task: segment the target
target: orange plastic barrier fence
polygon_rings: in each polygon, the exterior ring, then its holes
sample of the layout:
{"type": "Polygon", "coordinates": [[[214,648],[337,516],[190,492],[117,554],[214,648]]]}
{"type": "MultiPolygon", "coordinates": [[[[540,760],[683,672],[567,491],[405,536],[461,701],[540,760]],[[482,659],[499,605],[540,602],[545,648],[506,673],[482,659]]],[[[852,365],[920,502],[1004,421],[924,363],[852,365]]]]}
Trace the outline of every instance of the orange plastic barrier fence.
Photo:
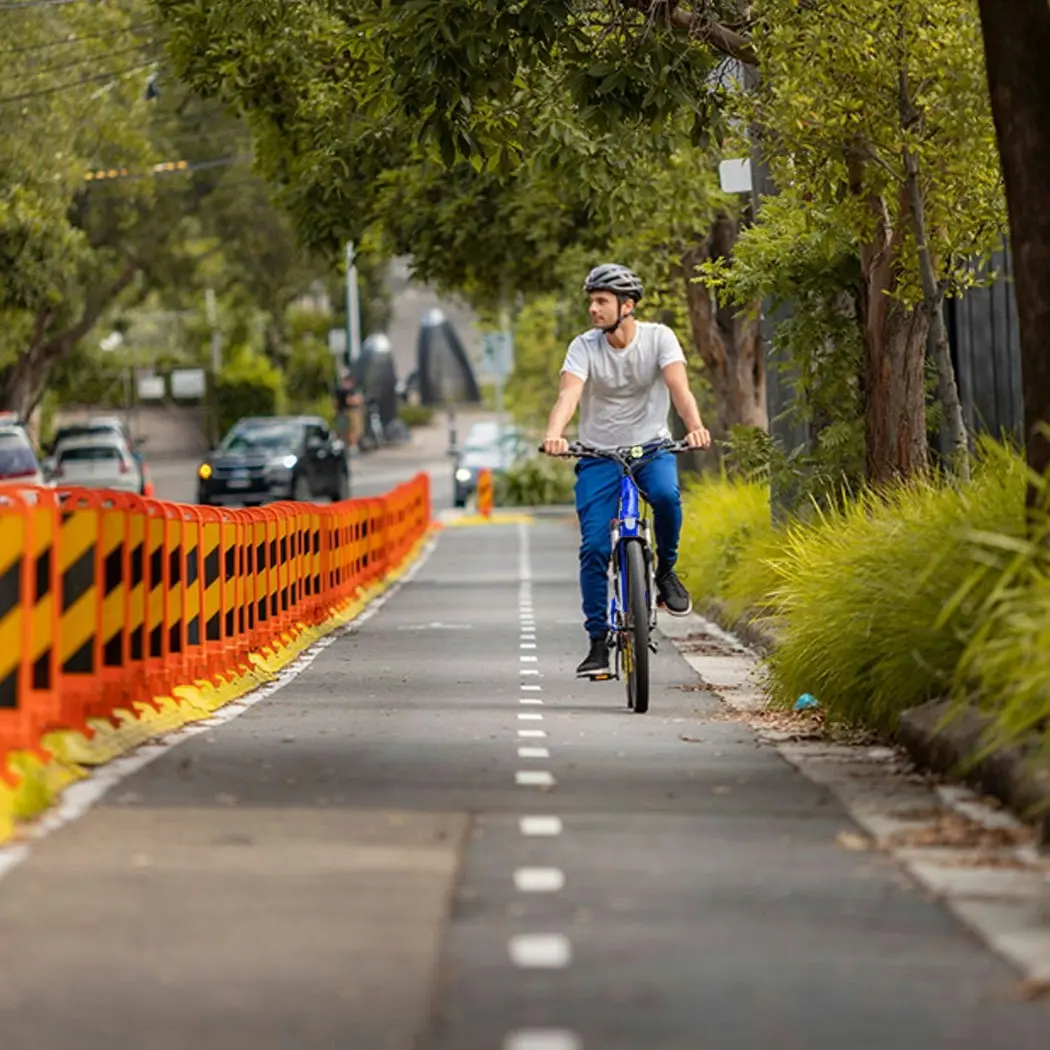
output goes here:
{"type": "Polygon", "coordinates": [[[491,469],[485,468],[479,472],[477,483],[477,507],[478,513],[487,518],[492,516],[494,501],[493,473],[491,469]]]}
{"type": "Polygon", "coordinates": [[[292,642],[304,629],[320,625],[405,559],[430,526],[429,478],[422,474],[380,498],[347,500],[329,506],[283,502],[260,509],[226,509],[194,506],[96,490],[16,488],[0,490],[0,777],[8,777],[6,757],[13,751],[38,751],[43,734],[59,729],[77,729],[91,735],[87,719],[113,719],[115,711],[170,696],[176,687],[204,680],[227,681],[248,670],[252,654],[271,652],[292,642]]]}

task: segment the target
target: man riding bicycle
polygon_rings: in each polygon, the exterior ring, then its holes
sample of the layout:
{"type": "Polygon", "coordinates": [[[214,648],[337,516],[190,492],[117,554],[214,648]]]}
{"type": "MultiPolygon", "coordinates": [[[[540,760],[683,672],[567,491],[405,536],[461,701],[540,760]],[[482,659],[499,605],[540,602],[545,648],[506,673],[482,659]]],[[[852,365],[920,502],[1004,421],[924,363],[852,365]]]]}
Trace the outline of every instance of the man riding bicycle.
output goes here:
{"type": "MultiPolygon", "coordinates": [[[[671,438],[666,419],[672,401],[687,430],[686,443],[693,448],[709,448],[711,440],[688,382],[683,351],[673,331],[663,324],[636,321],[633,314],[644,293],[641,279],[627,267],[610,262],[593,268],[584,282],[593,328],[571,341],[562,369],[558,396],[550,415],[543,446],[546,454],[565,455],[569,445],[562,435],[580,407],[579,441],[600,450],[628,446],[643,446],[671,438]]],[[[581,530],[580,583],[586,630],[590,639],[589,653],[575,671],[580,678],[608,674],[607,574],[610,557],[610,523],[617,513],[621,470],[613,460],[585,456],[576,466],[575,500],[581,530]]],[[[656,578],[659,604],[675,617],[688,615],[692,607],[690,596],[674,571],[682,522],[681,501],[675,459],[663,450],[652,455],[636,472],[637,484],[653,510],[658,559],[656,578]]]]}

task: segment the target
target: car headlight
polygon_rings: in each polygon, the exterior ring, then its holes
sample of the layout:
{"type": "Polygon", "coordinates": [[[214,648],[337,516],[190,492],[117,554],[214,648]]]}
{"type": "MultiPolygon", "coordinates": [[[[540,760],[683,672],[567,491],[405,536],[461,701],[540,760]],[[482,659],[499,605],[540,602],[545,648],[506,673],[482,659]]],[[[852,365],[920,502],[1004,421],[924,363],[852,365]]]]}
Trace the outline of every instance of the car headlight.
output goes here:
{"type": "Polygon", "coordinates": [[[211,477],[213,472],[210,464],[206,463],[202,463],[198,469],[198,476],[203,480],[207,480],[211,477]]]}
{"type": "Polygon", "coordinates": [[[289,454],[273,461],[267,466],[267,473],[272,476],[281,477],[286,477],[294,468],[298,461],[297,457],[293,454],[289,454]]]}
{"type": "Polygon", "coordinates": [[[458,468],[455,473],[455,480],[461,483],[465,483],[471,480],[472,476],[472,472],[466,468],[458,468]]]}

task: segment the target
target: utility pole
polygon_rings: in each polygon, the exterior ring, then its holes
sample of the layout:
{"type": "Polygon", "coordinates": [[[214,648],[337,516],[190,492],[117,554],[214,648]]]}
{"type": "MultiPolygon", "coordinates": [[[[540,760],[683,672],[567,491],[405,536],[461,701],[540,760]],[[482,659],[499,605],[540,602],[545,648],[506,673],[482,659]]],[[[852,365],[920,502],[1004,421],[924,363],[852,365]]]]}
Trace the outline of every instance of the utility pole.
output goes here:
{"type": "Polygon", "coordinates": [[[211,380],[211,400],[210,425],[212,446],[217,445],[221,439],[218,400],[218,386],[222,363],[221,332],[219,327],[216,296],[213,288],[209,287],[205,289],[206,314],[211,331],[211,360],[210,364],[211,380]]]}
{"type": "Polygon", "coordinates": [[[347,357],[351,372],[360,355],[360,323],[357,269],[355,263],[356,255],[353,241],[348,241],[345,248],[346,270],[346,307],[347,357]]]}

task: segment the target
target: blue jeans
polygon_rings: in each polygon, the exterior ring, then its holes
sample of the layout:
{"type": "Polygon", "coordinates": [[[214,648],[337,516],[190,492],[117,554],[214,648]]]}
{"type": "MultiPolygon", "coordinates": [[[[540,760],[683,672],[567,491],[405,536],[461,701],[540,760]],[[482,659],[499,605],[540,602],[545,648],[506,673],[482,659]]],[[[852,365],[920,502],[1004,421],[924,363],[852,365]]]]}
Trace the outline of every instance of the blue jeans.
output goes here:
{"type": "MultiPolygon", "coordinates": [[[[599,458],[585,458],[577,464],[575,490],[576,507],[581,531],[579,558],[580,586],[587,633],[592,639],[605,637],[608,621],[607,569],[610,557],[610,524],[618,515],[621,467],[613,461],[599,458]]],[[[658,558],[657,575],[672,569],[676,561],[682,521],[681,499],[675,457],[669,452],[660,452],[635,471],[635,480],[653,510],[658,558]]]]}

